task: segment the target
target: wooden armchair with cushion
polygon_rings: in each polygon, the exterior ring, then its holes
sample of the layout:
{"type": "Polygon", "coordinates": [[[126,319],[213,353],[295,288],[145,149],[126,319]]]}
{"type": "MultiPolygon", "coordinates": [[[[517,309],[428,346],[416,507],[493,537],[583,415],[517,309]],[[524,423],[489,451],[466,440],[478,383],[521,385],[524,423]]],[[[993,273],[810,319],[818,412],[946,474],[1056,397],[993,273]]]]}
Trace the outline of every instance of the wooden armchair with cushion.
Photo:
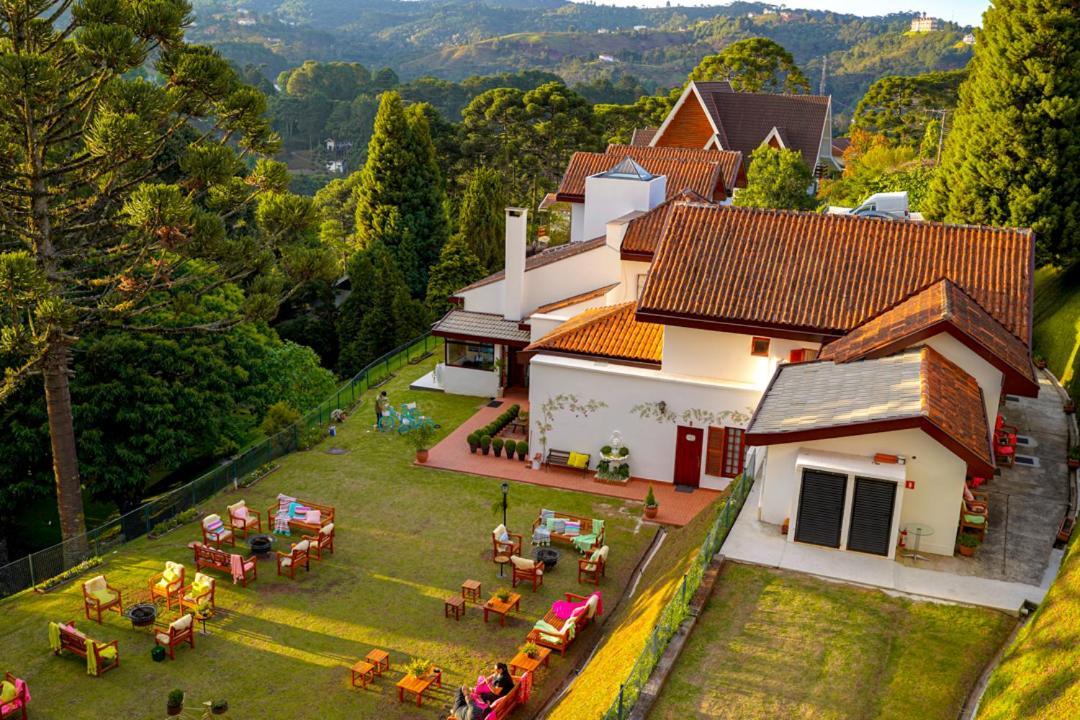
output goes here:
{"type": "Polygon", "coordinates": [[[311,557],[321,561],[323,550],[327,550],[330,554],[334,554],[334,523],[329,523],[320,529],[318,536],[305,535],[301,538],[309,542],[309,553],[311,557]]]}
{"type": "Polygon", "coordinates": [[[151,603],[157,598],[164,598],[168,609],[172,609],[174,602],[179,605],[181,592],[184,586],[185,578],[185,569],[183,565],[170,561],[166,561],[164,571],[151,576],[148,582],[150,593],[151,603]]]}
{"type": "Polygon", "coordinates": [[[15,677],[11,672],[7,672],[0,684],[0,720],[7,720],[17,718],[24,720],[28,718],[26,707],[30,700],[28,688],[24,680],[15,677]]]}
{"type": "Polygon", "coordinates": [[[119,589],[109,585],[103,575],[99,575],[83,583],[84,612],[87,619],[96,619],[97,623],[102,623],[102,613],[110,610],[119,614],[123,613],[122,595],[119,589]],[[91,613],[96,614],[95,618],[91,618],[91,613]]]}
{"type": "Polygon", "coordinates": [[[295,571],[298,566],[303,565],[308,572],[310,569],[310,541],[305,539],[297,543],[292,545],[289,553],[277,552],[277,571],[278,575],[286,574],[291,579],[295,579],[295,571]]]}
{"type": "Polygon", "coordinates": [[[182,589],[180,596],[180,606],[182,611],[197,611],[203,608],[215,608],[215,598],[216,582],[214,578],[196,571],[194,581],[182,589]]]}
{"type": "Polygon", "coordinates": [[[225,525],[219,515],[212,514],[205,517],[202,522],[202,528],[204,544],[214,547],[220,550],[224,543],[235,547],[235,537],[233,531],[225,525]]]}
{"type": "Polygon", "coordinates": [[[985,540],[989,516],[989,499],[985,493],[975,492],[965,488],[960,514],[960,532],[971,532],[979,537],[980,541],[985,540]]]}
{"type": "Polygon", "coordinates": [[[513,555],[510,559],[512,566],[512,587],[516,587],[517,582],[526,582],[531,584],[534,592],[543,584],[543,572],[545,567],[543,562],[528,559],[513,555]]]}
{"type": "Polygon", "coordinates": [[[578,583],[589,582],[599,586],[600,578],[606,575],[606,562],[609,551],[609,546],[605,545],[600,548],[592,552],[590,556],[584,558],[580,558],[578,562],[578,583]]]}
{"type": "Polygon", "coordinates": [[[170,658],[175,659],[174,648],[187,642],[193,650],[195,646],[194,621],[194,616],[190,614],[186,614],[170,623],[155,621],[155,643],[166,648],[170,658]]]}
{"type": "Polygon", "coordinates": [[[500,557],[509,558],[515,555],[520,555],[522,547],[523,535],[515,533],[510,533],[504,525],[501,524],[492,531],[493,553],[493,559],[500,557]]]}
{"type": "Polygon", "coordinates": [[[251,532],[262,532],[261,516],[258,511],[252,509],[247,506],[244,500],[240,501],[231,505],[227,506],[227,510],[229,518],[229,526],[234,535],[241,535],[246,538],[251,532]]]}

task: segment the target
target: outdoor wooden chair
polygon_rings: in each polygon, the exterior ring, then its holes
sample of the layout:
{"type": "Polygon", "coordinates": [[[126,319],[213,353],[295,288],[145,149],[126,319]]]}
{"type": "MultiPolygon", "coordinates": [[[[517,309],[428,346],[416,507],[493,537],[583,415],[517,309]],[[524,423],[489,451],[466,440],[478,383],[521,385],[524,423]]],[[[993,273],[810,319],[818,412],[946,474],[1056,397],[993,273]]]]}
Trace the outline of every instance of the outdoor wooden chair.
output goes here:
{"type": "Polygon", "coordinates": [[[334,553],[334,523],[329,523],[320,529],[318,536],[304,535],[301,539],[309,541],[309,552],[310,556],[317,560],[321,561],[323,550],[325,550],[332,554],[334,553]]]}
{"type": "Polygon", "coordinates": [[[998,466],[1013,467],[1015,462],[1016,447],[1013,445],[1002,444],[995,442],[994,447],[995,464],[998,466]]]}
{"type": "Polygon", "coordinates": [[[531,584],[534,592],[543,584],[543,575],[545,566],[543,562],[529,559],[513,555],[510,559],[512,566],[512,587],[516,587],[518,582],[525,582],[531,584]]]}
{"type": "Polygon", "coordinates": [[[123,611],[122,595],[120,590],[108,584],[103,575],[99,575],[83,583],[82,589],[83,593],[85,615],[87,619],[95,619],[100,625],[102,621],[102,614],[107,611],[112,611],[122,615],[123,611]],[[90,617],[93,612],[95,617],[90,617]]]}
{"type": "Polygon", "coordinates": [[[191,584],[184,587],[180,595],[180,607],[182,611],[190,610],[194,612],[202,608],[216,608],[215,601],[216,582],[214,578],[200,572],[196,572],[194,580],[191,584]]]}
{"type": "Polygon", "coordinates": [[[963,499],[960,514],[960,532],[971,532],[979,537],[980,542],[985,540],[989,518],[989,499],[985,493],[973,493],[969,492],[972,497],[963,499]]]}
{"type": "Polygon", "coordinates": [[[516,533],[510,533],[504,525],[501,524],[492,531],[493,553],[493,558],[503,557],[508,559],[515,555],[520,555],[523,541],[523,535],[516,533]]]}
{"type": "Polygon", "coordinates": [[[155,621],[155,644],[165,647],[171,659],[175,659],[175,648],[187,642],[193,650],[195,646],[194,615],[186,614],[170,623],[163,621],[155,621]]]}
{"type": "Polygon", "coordinates": [[[2,689],[0,693],[0,720],[12,720],[16,718],[23,720],[27,720],[27,705],[30,700],[29,692],[26,683],[23,679],[15,677],[11,672],[7,672],[4,677],[2,689]],[[3,695],[12,695],[9,699],[5,700],[3,695]]]}
{"type": "Polygon", "coordinates": [[[232,530],[225,525],[219,515],[212,514],[205,517],[202,521],[202,526],[203,540],[204,544],[214,547],[220,550],[223,544],[227,544],[231,546],[235,546],[235,536],[232,530]]]}
{"type": "Polygon", "coordinates": [[[252,531],[262,532],[261,516],[258,510],[254,510],[246,506],[245,500],[241,500],[231,505],[227,506],[227,510],[229,518],[229,526],[235,536],[242,534],[243,537],[247,537],[252,531]]]}
{"type": "Polygon", "coordinates": [[[148,580],[151,602],[158,598],[164,598],[168,609],[172,609],[174,601],[179,605],[181,593],[185,580],[185,569],[183,565],[170,561],[166,561],[164,571],[153,575],[148,580]]]}
{"type": "Polygon", "coordinates": [[[292,545],[289,553],[277,552],[277,575],[287,575],[291,579],[295,579],[295,571],[298,566],[302,565],[308,572],[310,569],[310,552],[309,554],[310,541],[304,539],[300,542],[292,545]]]}
{"type": "Polygon", "coordinates": [[[578,583],[589,582],[595,585],[599,585],[601,577],[605,576],[606,570],[606,562],[609,551],[609,547],[605,545],[596,550],[587,558],[580,558],[578,561],[578,583]]]}
{"type": "Polygon", "coordinates": [[[1010,445],[1015,447],[1017,443],[1017,435],[1020,429],[1016,426],[1011,424],[1005,424],[1003,416],[999,414],[996,419],[995,424],[995,442],[1005,445],[1010,445]]]}

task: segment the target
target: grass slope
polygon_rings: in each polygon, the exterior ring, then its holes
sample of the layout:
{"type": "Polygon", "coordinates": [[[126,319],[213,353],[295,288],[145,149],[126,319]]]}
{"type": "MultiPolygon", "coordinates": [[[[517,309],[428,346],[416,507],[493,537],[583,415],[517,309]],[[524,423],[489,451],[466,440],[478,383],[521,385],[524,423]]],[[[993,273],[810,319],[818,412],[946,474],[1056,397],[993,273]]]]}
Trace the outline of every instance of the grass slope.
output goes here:
{"type": "Polygon", "coordinates": [[[773,569],[729,564],[720,576],[714,592],[649,718],[657,720],[696,718],[739,718],[745,720],[783,718],[865,720],[954,720],[981,671],[1005,639],[1014,621],[1006,615],[983,609],[918,602],[773,569]]]}
{"type": "Polygon", "coordinates": [[[1080,343],[1080,263],[1067,269],[1045,266],[1035,271],[1034,327],[1033,332],[1034,350],[1047,359],[1049,368],[1064,384],[1071,379],[1080,343]]]}
{"type": "MultiPolygon", "coordinates": [[[[259,562],[259,579],[245,590],[217,572],[219,616],[208,623],[209,637],[197,636],[195,649],[179,648],[175,661],[151,662],[151,634],[133,630],[127,620],[110,613],[103,626],[83,620],[79,581],[45,595],[26,593],[0,601],[3,631],[0,635],[0,671],[12,671],[28,681],[34,699],[29,710],[34,718],[157,718],[171,689],[183,688],[193,700],[227,698],[234,717],[386,718],[434,717],[458,687],[498,660],[510,660],[534,621],[565,591],[579,591],[571,549],[537,594],[522,588],[522,613],[503,626],[483,622],[479,609],[470,608],[461,622],[443,618],[443,598],[457,593],[466,577],[481,580],[486,595],[502,585],[491,559],[490,531],[497,522],[491,504],[500,496],[499,481],[415,467],[405,438],[371,431],[371,403],[368,399],[340,430],[334,444],[350,451],[342,456],[327,454],[328,444],[283,458],[280,469],[249,489],[220,495],[203,504],[203,512],[224,512],[226,505],[243,497],[251,506],[266,509],[280,492],[334,505],[338,513],[338,551],[293,580],[276,577],[273,562],[259,562]],[[48,651],[46,623],[74,619],[97,640],[119,639],[122,665],[99,679],[86,676],[85,664],[75,656],[55,657],[48,651]],[[414,704],[397,703],[395,686],[402,663],[413,657],[427,658],[445,668],[444,685],[419,711],[414,704]],[[364,690],[350,688],[348,668],[374,646],[389,650],[396,669],[364,690]]],[[[638,528],[639,503],[515,483],[510,492],[509,524],[512,530],[526,531],[540,506],[606,520],[612,560],[602,589],[613,603],[652,536],[638,528]]],[[[186,544],[199,537],[197,525],[191,523],[157,540],[139,539],[108,556],[102,572],[130,601],[167,559],[182,562],[193,575],[192,555],[186,544]]],[[[448,431],[470,415],[481,399],[407,390],[408,381],[431,369],[434,358],[408,368],[386,387],[395,404],[414,399],[448,431]]],[[[589,629],[567,658],[552,658],[549,669],[539,673],[537,693],[542,697],[559,684],[591,642],[595,631],[589,629]]]]}
{"type": "Polygon", "coordinates": [[[1080,542],[1074,539],[1056,580],[1034,617],[1019,633],[990,679],[977,716],[979,720],[1011,720],[1016,717],[1031,720],[1045,720],[1080,717],[1080,542]]]}
{"type": "Polygon", "coordinates": [[[575,680],[569,691],[548,716],[549,720],[590,720],[601,717],[611,705],[617,695],[619,687],[644,647],[664,607],[679,588],[681,579],[696,556],[722,502],[721,497],[710,509],[701,513],[689,524],[670,532],[644,572],[633,598],[627,598],[606,625],[605,638],[590,662],[575,680]]]}

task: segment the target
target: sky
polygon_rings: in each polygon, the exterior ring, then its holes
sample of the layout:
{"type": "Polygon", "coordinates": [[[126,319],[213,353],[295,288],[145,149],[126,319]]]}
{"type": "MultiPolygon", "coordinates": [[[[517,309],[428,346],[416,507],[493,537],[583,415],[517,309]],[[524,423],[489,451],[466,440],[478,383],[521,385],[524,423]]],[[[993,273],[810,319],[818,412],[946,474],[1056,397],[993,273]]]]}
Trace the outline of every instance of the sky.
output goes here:
{"type": "MultiPolygon", "coordinates": [[[[878,15],[904,11],[922,11],[932,16],[966,25],[981,25],[981,15],[990,4],[988,0],[788,0],[782,4],[793,8],[814,9],[824,9],[861,15],[878,15]]],[[[642,7],[649,6],[664,6],[668,0],[594,0],[599,4],[642,7]]],[[[672,0],[671,5],[723,5],[728,4],[727,0],[672,0]]]]}

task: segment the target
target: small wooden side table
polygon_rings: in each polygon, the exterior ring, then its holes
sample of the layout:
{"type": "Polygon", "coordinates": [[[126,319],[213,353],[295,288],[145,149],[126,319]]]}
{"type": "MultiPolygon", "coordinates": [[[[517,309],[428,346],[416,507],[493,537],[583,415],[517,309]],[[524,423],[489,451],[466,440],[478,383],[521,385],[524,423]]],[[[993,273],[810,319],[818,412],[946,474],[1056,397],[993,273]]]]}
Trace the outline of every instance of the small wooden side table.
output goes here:
{"type": "Polygon", "coordinates": [[[481,593],[482,585],[480,581],[468,579],[461,585],[461,594],[463,599],[478,604],[481,602],[481,593]]]}
{"type": "Polygon", "coordinates": [[[493,597],[487,601],[483,607],[484,615],[484,622],[488,622],[489,613],[493,612],[499,616],[500,626],[504,626],[507,614],[516,610],[520,612],[520,604],[521,598],[520,594],[512,593],[506,602],[501,601],[498,597],[493,597]]]}
{"type": "Polygon", "coordinates": [[[354,687],[362,687],[366,689],[367,684],[373,681],[375,676],[375,664],[362,660],[356,663],[351,669],[351,685],[354,687]]]}
{"type": "Polygon", "coordinates": [[[372,649],[364,659],[375,666],[375,671],[380,677],[383,671],[389,671],[390,667],[389,653],[380,649],[372,649]]]}
{"type": "Polygon", "coordinates": [[[548,667],[551,650],[545,647],[539,647],[539,651],[536,658],[532,658],[521,652],[514,656],[509,665],[512,674],[520,674],[526,672],[534,673],[539,667],[548,667]]]}
{"type": "Polygon", "coordinates": [[[464,614],[465,606],[465,600],[457,596],[452,596],[444,600],[444,617],[448,618],[452,616],[459,621],[464,614]]]}

